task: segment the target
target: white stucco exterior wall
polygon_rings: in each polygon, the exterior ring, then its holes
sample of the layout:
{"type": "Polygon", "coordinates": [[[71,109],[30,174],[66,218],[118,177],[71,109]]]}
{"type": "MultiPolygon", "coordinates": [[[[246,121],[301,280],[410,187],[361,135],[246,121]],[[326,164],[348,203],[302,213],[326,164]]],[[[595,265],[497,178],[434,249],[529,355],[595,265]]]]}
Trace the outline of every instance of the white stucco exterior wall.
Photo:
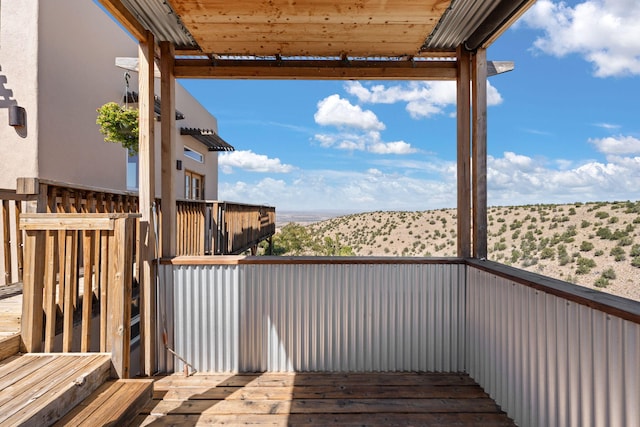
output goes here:
{"type": "MultiPolygon", "coordinates": [[[[127,190],[127,152],[119,144],[105,143],[95,123],[97,107],[111,101],[121,103],[125,88],[124,71],[115,66],[115,57],[138,57],[138,44],[91,0],[32,0],[0,1],[0,188],[14,189],[17,177],[31,177],[116,190],[127,190]],[[27,126],[19,130],[8,126],[8,106],[17,103],[27,111],[27,126]]],[[[176,122],[176,158],[183,161],[182,171],[175,169],[176,198],[184,198],[184,171],[189,170],[204,176],[205,199],[217,200],[218,172],[218,152],[208,152],[206,146],[189,136],[180,136],[180,126],[217,130],[217,120],[181,86],[176,83],[176,106],[187,118],[176,122]],[[183,151],[185,145],[205,155],[204,163],[198,163],[184,156],[183,151]]],[[[160,123],[156,122],[156,196],[161,194],[160,169],[160,123]]],[[[136,72],[130,72],[130,90],[138,91],[138,77],[136,72]]],[[[160,93],[160,80],[156,78],[156,95],[160,93]]]]}
{"type": "Polygon", "coordinates": [[[38,151],[39,121],[37,103],[38,83],[38,23],[40,19],[39,0],[24,0],[20,1],[0,1],[0,189],[15,189],[17,176],[38,176],[38,151]],[[8,107],[16,104],[26,109],[26,126],[22,128],[15,128],[8,125],[8,107]]]}
{"type": "Polygon", "coordinates": [[[39,177],[75,184],[122,190],[126,189],[126,154],[120,145],[105,143],[96,123],[96,109],[106,102],[112,101],[121,103],[124,92],[124,71],[113,66],[115,56],[137,55],[136,43],[92,1],[82,0],[45,1],[40,0],[40,14],[47,19],[41,19],[39,27],[39,73],[39,177]],[[68,26],[73,22],[73,32],[68,26]]]}

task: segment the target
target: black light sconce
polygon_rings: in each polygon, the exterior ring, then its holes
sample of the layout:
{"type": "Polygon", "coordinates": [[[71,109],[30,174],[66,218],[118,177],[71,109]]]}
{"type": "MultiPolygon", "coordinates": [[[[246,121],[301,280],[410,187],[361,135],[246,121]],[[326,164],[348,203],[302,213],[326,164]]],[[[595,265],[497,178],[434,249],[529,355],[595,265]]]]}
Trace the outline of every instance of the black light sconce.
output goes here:
{"type": "Polygon", "coordinates": [[[15,127],[21,127],[25,126],[26,120],[25,121],[26,116],[26,112],[24,108],[17,105],[13,105],[9,107],[9,125],[15,127]]]}
{"type": "Polygon", "coordinates": [[[177,160],[176,162],[176,166],[177,170],[182,170],[182,160],[177,160]]]}

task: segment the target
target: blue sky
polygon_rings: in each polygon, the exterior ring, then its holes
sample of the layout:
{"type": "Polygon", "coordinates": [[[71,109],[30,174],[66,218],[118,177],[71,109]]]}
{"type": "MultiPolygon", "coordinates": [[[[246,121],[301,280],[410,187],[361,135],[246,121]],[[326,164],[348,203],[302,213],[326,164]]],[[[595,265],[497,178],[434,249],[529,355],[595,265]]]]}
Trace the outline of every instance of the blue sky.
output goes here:
{"type": "MultiPolygon", "coordinates": [[[[308,211],[327,210],[355,212],[382,210],[419,210],[456,207],[455,151],[455,82],[240,81],[184,80],[179,81],[218,119],[219,134],[236,148],[236,152],[219,154],[219,200],[273,205],[280,211],[308,211]]],[[[489,78],[488,139],[488,205],[626,200],[640,200],[640,3],[636,0],[596,0],[561,2],[540,0],[488,50],[488,60],[514,60],[515,71],[489,78]]]]}

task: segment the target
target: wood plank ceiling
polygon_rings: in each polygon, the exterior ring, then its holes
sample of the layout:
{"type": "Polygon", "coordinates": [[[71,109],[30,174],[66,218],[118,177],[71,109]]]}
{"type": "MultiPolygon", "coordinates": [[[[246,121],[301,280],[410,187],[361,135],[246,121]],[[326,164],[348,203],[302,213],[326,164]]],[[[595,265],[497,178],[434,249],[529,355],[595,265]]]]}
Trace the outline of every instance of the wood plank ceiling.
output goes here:
{"type": "Polygon", "coordinates": [[[447,0],[412,0],[408,1],[392,0],[385,1],[365,0],[343,2],[332,0],[314,1],[260,0],[231,2],[226,0],[195,0],[189,1],[173,0],[173,4],[176,12],[204,52],[213,52],[223,55],[289,56],[338,57],[345,55],[353,57],[396,57],[417,55],[427,36],[431,33],[451,2],[447,0]]]}

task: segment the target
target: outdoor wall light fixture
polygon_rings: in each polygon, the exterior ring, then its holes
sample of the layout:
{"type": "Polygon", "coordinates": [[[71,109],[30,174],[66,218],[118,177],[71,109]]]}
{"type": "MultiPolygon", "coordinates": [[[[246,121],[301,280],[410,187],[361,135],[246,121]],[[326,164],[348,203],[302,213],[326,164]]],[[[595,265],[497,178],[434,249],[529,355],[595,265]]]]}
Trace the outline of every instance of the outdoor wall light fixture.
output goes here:
{"type": "Polygon", "coordinates": [[[13,105],[9,107],[9,125],[15,127],[21,127],[25,126],[26,119],[26,112],[24,108],[17,105],[13,105]]]}
{"type": "Polygon", "coordinates": [[[182,160],[177,160],[176,162],[176,166],[177,170],[182,170],[182,160]]]}

